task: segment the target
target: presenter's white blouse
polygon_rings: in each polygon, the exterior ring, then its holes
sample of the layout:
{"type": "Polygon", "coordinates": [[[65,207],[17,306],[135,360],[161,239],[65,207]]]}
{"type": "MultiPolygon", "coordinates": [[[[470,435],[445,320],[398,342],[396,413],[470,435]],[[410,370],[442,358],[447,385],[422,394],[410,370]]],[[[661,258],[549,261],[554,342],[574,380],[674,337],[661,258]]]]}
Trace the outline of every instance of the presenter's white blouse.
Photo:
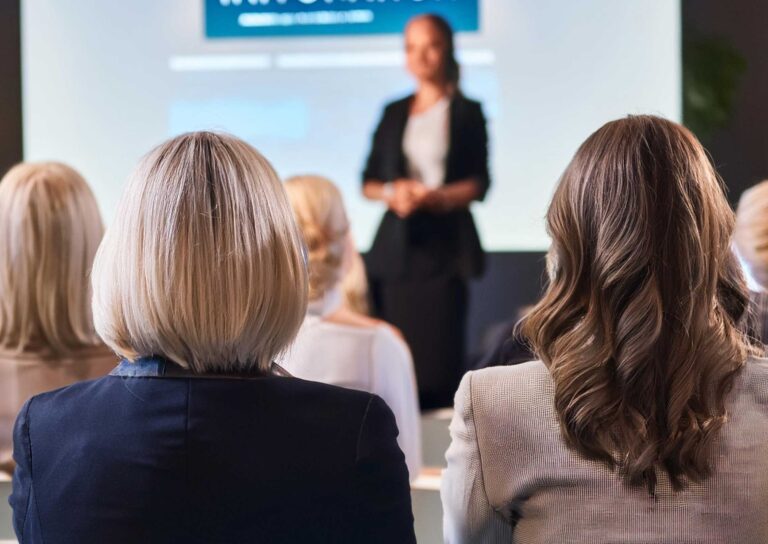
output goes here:
{"type": "Polygon", "coordinates": [[[421,442],[420,413],[412,358],[408,347],[387,325],[365,326],[342,325],[324,320],[323,315],[329,314],[341,304],[341,294],[337,291],[331,291],[324,299],[310,304],[309,311],[293,345],[280,362],[287,371],[299,378],[375,393],[382,398],[394,413],[399,431],[398,443],[405,456],[411,481],[415,480],[421,469],[421,442]]]}
{"type": "Polygon", "coordinates": [[[449,148],[450,121],[449,123],[450,101],[446,96],[440,100],[428,110],[417,114],[410,115],[407,122],[403,138],[403,149],[409,178],[419,180],[428,187],[434,189],[443,185],[445,180],[446,166],[446,159],[449,148]]]}

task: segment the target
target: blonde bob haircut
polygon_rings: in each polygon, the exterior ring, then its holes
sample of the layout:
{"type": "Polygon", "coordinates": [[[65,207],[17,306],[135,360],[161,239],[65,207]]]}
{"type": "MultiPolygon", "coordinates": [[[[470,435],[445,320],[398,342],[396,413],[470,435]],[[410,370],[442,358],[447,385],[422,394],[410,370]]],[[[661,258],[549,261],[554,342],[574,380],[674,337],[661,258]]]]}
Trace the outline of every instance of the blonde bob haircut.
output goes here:
{"type": "Polygon", "coordinates": [[[286,181],[286,189],[308,251],[309,267],[309,296],[311,301],[321,298],[327,291],[335,287],[342,279],[342,265],[350,245],[348,239],[350,227],[340,191],[330,180],[316,175],[293,176],[286,181]]]}
{"type": "Polygon", "coordinates": [[[194,132],[178,136],[160,145],[143,158],[131,176],[113,222],[97,254],[93,272],[93,311],[97,332],[109,346],[129,360],[149,356],[162,356],[197,373],[230,373],[267,371],[274,357],[291,343],[305,315],[307,302],[307,274],[302,241],[282,185],[270,163],[254,148],[233,136],[208,132],[194,132]]]}
{"type": "Polygon", "coordinates": [[[0,323],[0,347],[6,350],[44,352],[54,356],[65,356],[80,348],[100,344],[91,319],[88,275],[103,232],[103,226],[95,198],[82,176],[69,166],[54,162],[19,164],[11,169],[0,182],[0,323]]]}

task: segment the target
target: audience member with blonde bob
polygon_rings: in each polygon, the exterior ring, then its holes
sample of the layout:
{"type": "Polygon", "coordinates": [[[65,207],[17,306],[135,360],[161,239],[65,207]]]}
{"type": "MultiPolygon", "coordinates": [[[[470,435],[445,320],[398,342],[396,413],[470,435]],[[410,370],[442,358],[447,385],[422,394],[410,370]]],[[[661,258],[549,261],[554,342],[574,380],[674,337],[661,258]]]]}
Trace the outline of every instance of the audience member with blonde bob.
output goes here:
{"type": "Polygon", "coordinates": [[[736,215],[736,225],[734,233],[734,244],[744,268],[750,290],[751,306],[748,327],[750,333],[764,344],[768,343],[768,179],[745,191],[740,199],[736,215]]]}
{"type": "Polygon", "coordinates": [[[65,535],[70,542],[414,542],[406,464],[397,444],[395,419],[383,400],[370,394],[289,377],[272,362],[292,341],[306,314],[307,280],[302,241],[282,185],[267,160],[248,144],[229,135],[200,132],[177,136],[149,152],[134,172],[97,255],[93,272],[93,304],[96,329],[105,342],[125,358],[109,377],[34,397],[22,408],[14,432],[16,467],[12,499],[15,528],[20,542],[42,541],[42,535],[65,535]]]}
{"type": "Polygon", "coordinates": [[[498,542],[552,543],[615,542],[652,544],[686,542],[758,544],[768,542],[768,361],[757,358],[738,325],[748,306],[747,288],[730,246],[735,218],[704,149],[687,128],[654,116],[633,116],[605,124],[583,143],[561,177],[546,218],[552,242],[548,257],[550,281],[545,295],[523,322],[523,332],[542,361],[467,373],[458,392],[442,489],[446,541],[451,543],[498,542]]]}
{"type": "Polygon", "coordinates": [[[356,312],[343,304],[342,280],[349,272],[356,254],[341,194],[331,181],[317,176],[297,176],[286,181],[287,192],[308,249],[309,263],[309,310],[296,340],[283,362],[287,370],[298,377],[371,392],[381,396],[393,411],[400,431],[398,440],[407,462],[411,480],[417,477],[421,468],[420,414],[412,360],[408,348],[395,330],[389,325],[356,312]]]}
{"type": "Polygon", "coordinates": [[[63,163],[22,163],[11,169],[0,182],[0,327],[0,468],[11,471],[12,433],[13,420],[25,401],[35,394],[64,386],[74,382],[107,374],[117,364],[117,358],[96,336],[91,315],[89,275],[94,256],[103,234],[102,222],[94,196],[83,178],[74,170],[63,163]]]}

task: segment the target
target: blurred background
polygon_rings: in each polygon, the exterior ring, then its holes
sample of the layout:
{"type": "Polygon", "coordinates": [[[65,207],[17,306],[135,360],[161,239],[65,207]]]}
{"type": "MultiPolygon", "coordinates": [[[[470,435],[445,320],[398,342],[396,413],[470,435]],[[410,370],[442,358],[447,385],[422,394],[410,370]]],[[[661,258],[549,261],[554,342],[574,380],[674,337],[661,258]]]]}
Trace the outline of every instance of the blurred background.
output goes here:
{"type": "Polygon", "coordinates": [[[485,276],[473,283],[468,335],[470,352],[479,352],[490,327],[536,299],[542,286],[543,255],[548,243],[542,219],[556,180],[579,142],[606,120],[632,113],[658,113],[687,124],[707,146],[735,204],[743,189],[768,176],[768,111],[761,103],[768,94],[768,35],[763,28],[768,15],[767,3],[741,0],[726,3],[713,0],[590,0],[576,3],[553,0],[424,0],[419,2],[352,0],[136,0],[130,3],[99,0],[5,0],[0,7],[0,170],[24,159],[62,159],[81,170],[93,186],[107,224],[129,170],[143,152],[172,134],[199,128],[228,130],[246,139],[266,154],[282,176],[312,171],[330,177],[344,189],[359,249],[367,250],[381,211],[360,197],[360,172],[382,104],[408,92],[411,84],[402,66],[401,28],[407,18],[419,11],[436,11],[447,17],[457,30],[464,93],[483,102],[489,122],[493,186],[487,200],[474,209],[490,262],[485,276]]]}

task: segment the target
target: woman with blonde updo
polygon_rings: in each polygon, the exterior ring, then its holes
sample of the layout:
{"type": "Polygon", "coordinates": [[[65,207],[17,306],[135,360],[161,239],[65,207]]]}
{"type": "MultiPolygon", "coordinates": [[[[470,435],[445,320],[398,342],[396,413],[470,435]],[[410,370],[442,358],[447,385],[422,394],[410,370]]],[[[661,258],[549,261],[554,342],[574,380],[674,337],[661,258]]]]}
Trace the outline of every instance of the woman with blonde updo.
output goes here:
{"type": "Polygon", "coordinates": [[[307,315],[295,343],[283,363],[287,370],[298,377],[375,393],[382,397],[394,412],[399,430],[398,442],[405,455],[411,480],[417,478],[421,465],[419,411],[413,366],[409,350],[397,331],[389,325],[356,312],[343,304],[341,282],[351,267],[355,253],[347,217],[340,192],[331,181],[317,176],[298,176],[287,180],[286,187],[295,215],[307,245],[309,264],[310,301],[307,315]]]}
{"type": "Polygon", "coordinates": [[[736,214],[736,224],[734,232],[734,245],[744,269],[750,291],[751,307],[747,325],[751,335],[764,344],[768,343],[768,179],[744,192],[740,199],[736,214]]]}
{"type": "Polygon", "coordinates": [[[90,305],[89,273],[96,251],[103,234],[103,226],[95,198],[84,179],[73,169],[61,163],[21,163],[10,170],[0,182],[0,323],[0,467],[11,472],[12,432],[13,420],[24,402],[35,394],[108,373],[118,359],[98,338],[94,329],[90,305]]]}

